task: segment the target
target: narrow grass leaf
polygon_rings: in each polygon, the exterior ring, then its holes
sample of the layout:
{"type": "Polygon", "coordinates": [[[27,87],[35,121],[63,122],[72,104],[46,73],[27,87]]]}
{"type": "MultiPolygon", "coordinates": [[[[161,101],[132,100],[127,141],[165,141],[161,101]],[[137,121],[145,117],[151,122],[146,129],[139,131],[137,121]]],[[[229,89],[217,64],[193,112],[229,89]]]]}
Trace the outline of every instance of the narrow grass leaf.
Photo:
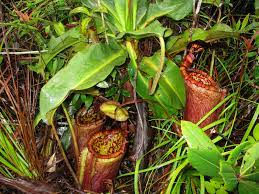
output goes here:
{"type": "Polygon", "coordinates": [[[141,159],[137,160],[135,168],[134,177],[134,190],[135,194],[139,194],[139,168],[141,163],[141,159]]]}
{"type": "Polygon", "coordinates": [[[257,107],[255,112],[252,118],[246,131],[241,141],[242,144],[245,140],[246,140],[250,133],[253,127],[257,120],[259,112],[259,104],[257,104],[257,107]]]}

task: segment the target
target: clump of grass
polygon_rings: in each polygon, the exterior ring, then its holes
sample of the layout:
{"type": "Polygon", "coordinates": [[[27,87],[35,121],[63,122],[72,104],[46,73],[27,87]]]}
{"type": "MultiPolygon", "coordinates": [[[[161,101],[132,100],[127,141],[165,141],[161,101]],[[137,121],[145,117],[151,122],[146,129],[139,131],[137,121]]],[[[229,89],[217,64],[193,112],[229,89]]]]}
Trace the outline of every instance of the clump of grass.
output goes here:
{"type": "Polygon", "coordinates": [[[0,173],[6,176],[7,177],[13,178],[14,177],[12,173],[14,173],[20,176],[32,178],[34,178],[38,176],[36,171],[31,171],[30,167],[30,163],[27,158],[26,156],[26,152],[24,148],[20,142],[16,139],[15,135],[15,131],[16,131],[15,127],[11,122],[6,113],[1,109],[0,114],[0,121],[1,119],[0,128],[0,173]]]}
{"type": "Polygon", "coordinates": [[[39,85],[35,78],[29,70],[19,69],[21,68],[7,65],[5,69],[0,72],[0,84],[2,89],[1,93],[0,112],[0,154],[1,172],[9,177],[13,177],[14,174],[31,178],[39,178],[42,172],[42,162],[39,156],[36,143],[35,128],[34,130],[33,124],[36,108],[39,85]]]}

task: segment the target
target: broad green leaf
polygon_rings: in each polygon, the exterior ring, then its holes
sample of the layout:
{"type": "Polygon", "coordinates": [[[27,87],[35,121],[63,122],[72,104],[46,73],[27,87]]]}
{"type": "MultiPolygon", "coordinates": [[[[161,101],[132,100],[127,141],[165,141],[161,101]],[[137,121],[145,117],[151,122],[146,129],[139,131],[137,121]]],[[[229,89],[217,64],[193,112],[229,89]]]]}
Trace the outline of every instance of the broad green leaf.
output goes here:
{"type": "MultiPolygon", "coordinates": [[[[177,66],[171,61],[166,59],[166,67],[162,75],[158,84],[158,87],[154,95],[150,96],[149,91],[150,82],[157,71],[160,64],[160,54],[156,53],[153,57],[144,57],[140,65],[137,78],[136,89],[139,95],[143,98],[149,101],[150,108],[155,111],[155,115],[156,115],[162,118],[161,114],[166,113],[167,116],[175,112],[175,109],[181,109],[185,104],[185,97],[184,82],[179,70],[178,66],[177,66]]],[[[131,80],[134,80],[135,72],[135,68],[131,62],[129,65],[129,73],[131,77],[131,80]]]]}
{"type": "MultiPolygon", "coordinates": [[[[183,135],[183,136],[186,140],[188,145],[190,148],[201,149],[213,150],[216,153],[221,156],[216,146],[206,134],[206,133],[201,130],[196,124],[190,123],[192,122],[182,120],[181,123],[181,127],[183,135]]],[[[221,157],[222,159],[224,158],[222,157],[221,157]]]]}
{"type": "Polygon", "coordinates": [[[222,156],[216,151],[212,149],[196,148],[189,148],[188,151],[187,158],[191,165],[203,175],[212,177],[219,176],[220,168],[219,163],[221,159],[222,161],[222,156]]]}
{"type": "Polygon", "coordinates": [[[219,189],[219,188],[223,187],[224,182],[221,177],[214,177],[210,179],[210,183],[214,186],[215,189],[219,189]]]}
{"type": "Polygon", "coordinates": [[[221,1],[222,0],[203,0],[202,3],[205,3],[212,4],[218,7],[220,5],[221,1]]]}
{"type": "Polygon", "coordinates": [[[256,141],[252,136],[248,136],[247,139],[248,142],[252,144],[256,143],[256,141]]]}
{"type": "Polygon", "coordinates": [[[182,119],[181,123],[181,127],[184,139],[185,138],[187,142],[187,143],[190,148],[188,152],[188,159],[192,166],[198,170],[201,174],[211,176],[219,176],[219,164],[220,160],[224,160],[224,159],[213,142],[211,140],[198,126],[188,121],[183,121],[182,119]]]}
{"type": "MultiPolygon", "coordinates": [[[[128,18],[128,14],[129,10],[127,9],[128,7],[128,1],[124,0],[112,0],[114,2],[114,7],[116,12],[117,12],[116,16],[117,15],[121,25],[122,25],[124,31],[126,31],[126,26],[128,18]]],[[[110,1],[112,1],[110,0],[108,0],[110,1]]]]}
{"type": "Polygon", "coordinates": [[[259,192],[259,184],[255,182],[251,181],[242,181],[239,183],[238,190],[239,194],[258,194],[259,192]]]}
{"type": "Polygon", "coordinates": [[[257,159],[258,161],[259,159],[259,142],[258,142],[252,146],[252,147],[248,149],[243,159],[242,164],[240,169],[240,173],[241,177],[247,174],[251,171],[253,166],[255,165],[257,159]]]}
{"type": "Polygon", "coordinates": [[[40,95],[40,112],[42,117],[45,118],[47,113],[61,104],[69,94],[72,90],[80,90],[89,88],[93,86],[99,82],[103,80],[111,73],[113,69],[116,65],[120,65],[124,63],[126,58],[126,52],[118,45],[113,42],[109,44],[95,44],[77,53],[69,62],[67,66],[62,69],[51,79],[47,83],[41,90],[40,95]]]}
{"type": "Polygon", "coordinates": [[[81,0],[82,4],[92,10],[95,9],[97,9],[98,5],[98,1],[94,0],[81,0]]]}
{"type": "Polygon", "coordinates": [[[44,53],[40,55],[38,64],[34,66],[29,66],[30,69],[38,73],[44,74],[44,71],[47,64],[58,54],[64,50],[81,41],[83,41],[83,40],[80,35],[79,28],[74,28],[64,33],[63,35],[56,38],[54,37],[51,38],[48,44],[48,52],[44,53]]]}
{"type": "MultiPolygon", "coordinates": [[[[204,41],[209,42],[225,38],[238,38],[240,34],[239,32],[234,32],[228,25],[222,24],[216,24],[216,25],[211,28],[211,29],[206,31],[202,29],[197,28],[193,30],[192,34],[192,38],[191,41],[199,40],[203,40],[204,41]]],[[[172,54],[177,53],[184,50],[186,47],[189,41],[190,34],[190,30],[188,29],[182,34],[177,36],[173,36],[169,38],[166,45],[166,49],[169,54],[172,54]]]]}
{"type": "MultiPolygon", "coordinates": [[[[255,166],[254,172],[253,170],[250,174],[248,174],[242,177],[242,180],[246,180],[259,182],[259,169],[257,168],[259,168],[258,164],[256,168],[255,166]]],[[[257,161],[258,162],[259,164],[259,161],[257,161]]]]}
{"type": "Polygon", "coordinates": [[[235,171],[229,163],[225,161],[220,161],[220,172],[219,172],[222,177],[224,181],[226,190],[231,191],[233,191],[237,185],[238,183],[237,177],[235,173],[235,171]]]}
{"type": "Polygon", "coordinates": [[[183,18],[187,15],[192,11],[192,0],[173,0],[175,1],[169,0],[166,0],[162,1],[156,1],[156,3],[150,3],[148,9],[145,19],[142,23],[140,27],[140,28],[144,28],[145,27],[154,20],[159,17],[167,15],[172,18],[176,20],[179,20],[183,18]]]}
{"type": "Polygon", "coordinates": [[[136,38],[134,39],[139,39],[152,36],[163,37],[164,34],[166,30],[166,28],[162,27],[161,23],[158,21],[156,20],[150,24],[146,27],[142,29],[134,31],[128,31],[124,33],[121,33],[118,37],[117,35],[117,39],[121,39],[124,35],[127,35],[136,38]]]}
{"type": "Polygon", "coordinates": [[[215,25],[208,31],[215,32],[233,32],[233,29],[229,26],[223,23],[220,23],[215,25]]]}
{"type": "Polygon", "coordinates": [[[136,17],[135,21],[136,19],[134,30],[136,29],[136,28],[141,22],[145,15],[146,14],[148,5],[147,0],[138,0],[137,11],[136,17]]]}
{"type": "MultiPolygon", "coordinates": [[[[185,103],[185,92],[184,81],[181,75],[179,68],[175,63],[170,60],[166,59],[165,61],[166,67],[160,78],[159,83],[160,86],[167,90],[167,92],[171,94],[171,96],[172,106],[176,108],[176,109],[180,109],[184,107],[185,103]]],[[[144,72],[150,76],[151,78],[155,76],[155,75],[158,70],[160,63],[160,53],[156,53],[151,57],[144,57],[140,65],[140,71],[144,72]]]]}
{"type": "Polygon", "coordinates": [[[118,28],[116,29],[120,32],[124,32],[126,31],[125,26],[120,22],[121,18],[118,14],[115,7],[114,2],[113,0],[102,0],[101,3],[108,11],[109,15],[108,13],[107,18],[109,20],[111,24],[113,24],[118,28]]]}
{"type": "Polygon", "coordinates": [[[228,193],[222,186],[220,189],[216,191],[216,194],[228,194],[228,193]]]}
{"type": "Polygon", "coordinates": [[[233,166],[234,165],[236,165],[237,161],[238,160],[241,153],[250,146],[250,143],[249,142],[245,142],[241,144],[240,144],[233,149],[230,154],[227,160],[228,163],[233,166]]]}
{"type": "Polygon", "coordinates": [[[76,7],[78,8],[74,8],[74,9],[70,11],[69,15],[77,14],[78,13],[82,13],[87,15],[90,16],[92,15],[86,7],[76,7]]]}
{"type": "MultiPolygon", "coordinates": [[[[178,21],[179,20],[183,19],[185,17],[192,12],[193,0],[179,0],[177,1],[183,3],[183,5],[181,6],[179,6],[179,8],[168,14],[167,13],[167,17],[171,18],[178,21]]],[[[175,1],[174,1],[175,3],[177,2],[175,1]]]]}
{"type": "MultiPolygon", "coordinates": [[[[147,78],[144,74],[139,71],[138,71],[137,75],[136,86],[136,90],[138,94],[139,95],[144,99],[148,101],[150,107],[154,112],[155,116],[159,118],[169,117],[171,114],[176,112],[176,110],[172,105],[171,97],[166,90],[166,89],[159,85],[154,95],[150,96],[149,93],[150,79],[147,78]]],[[[134,63],[130,63],[129,66],[129,74],[131,81],[132,82],[133,82],[135,74],[136,67],[132,64],[134,63]]]]}
{"type": "Polygon", "coordinates": [[[210,194],[215,194],[216,191],[214,186],[212,185],[214,184],[209,183],[211,182],[205,181],[205,185],[206,191],[210,194]]]}

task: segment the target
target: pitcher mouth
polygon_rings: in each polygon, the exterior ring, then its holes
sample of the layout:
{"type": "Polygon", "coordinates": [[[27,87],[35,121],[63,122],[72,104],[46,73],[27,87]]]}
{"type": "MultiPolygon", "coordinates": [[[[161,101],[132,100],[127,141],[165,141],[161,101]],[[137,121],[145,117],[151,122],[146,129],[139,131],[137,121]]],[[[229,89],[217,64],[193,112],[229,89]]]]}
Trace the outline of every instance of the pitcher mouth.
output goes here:
{"type": "Polygon", "coordinates": [[[126,144],[126,140],[125,136],[122,131],[118,129],[114,129],[116,130],[103,131],[95,133],[89,140],[88,144],[88,148],[90,152],[96,156],[97,158],[106,159],[115,158],[119,156],[120,155],[125,153],[126,144]]]}
{"type": "Polygon", "coordinates": [[[186,72],[185,77],[184,77],[186,81],[188,81],[197,86],[211,91],[220,92],[220,89],[218,85],[213,79],[212,77],[207,74],[207,73],[200,70],[192,69],[189,73],[189,71],[186,72]]]}

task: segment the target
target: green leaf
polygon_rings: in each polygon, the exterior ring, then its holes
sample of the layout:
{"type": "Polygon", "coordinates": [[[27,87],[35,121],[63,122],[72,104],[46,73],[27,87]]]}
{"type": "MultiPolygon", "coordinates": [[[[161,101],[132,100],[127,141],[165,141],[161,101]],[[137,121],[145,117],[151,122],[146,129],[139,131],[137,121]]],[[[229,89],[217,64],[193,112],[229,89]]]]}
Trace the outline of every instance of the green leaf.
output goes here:
{"type": "Polygon", "coordinates": [[[249,135],[247,138],[247,141],[252,144],[256,143],[256,141],[253,137],[249,135]]]}
{"type": "Polygon", "coordinates": [[[233,166],[234,165],[236,165],[237,161],[238,160],[241,153],[250,146],[250,143],[249,142],[245,142],[241,144],[240,144],[233,149],[230,154],[227,160],[228,163],[233,166]]]}
{"type": "Polygon", "coordinates": [[[222,156],[216,151],[202,148],[190,148],[188,151],[187,157],[191,165],[203,175],[208,176],[214,177],[215,176],[219,176],[220,167],[219,165],[219,161],[222,160],[222,156]]]}
{"type": "MultiPolygon", "coordinates": [[[[178,67],[173,61],[167,59],[165,60],[166,68],[160,77],[159,84],[160,86],[167,90],[167,92],[171,94],[171,96],[172,106],[176,108],[176,109],[180,109],[184,107],[185,103],[185,90],[184,81],[182,77],[178,67]]],[[[154,77],[156,73],[158,70],[160,63],[160,53],[156,53],[151,57],[144,57],[140,65],[140,71],[144,72],[150,76],[150,77],[154,77]]]]}
{"type": "Polygon", "coordinates": [[[210,179],[210,183],[214,186],[215,189],[219,189],[219,188],[223,187],[224,182],[223,181],[221,177],[214,177],[210,179]]]}
{"type": "Polygon", "coordinates": [[[128,14],[129,10],[127,9],[128,1],[122,0],[113,0],[115,10],[117,14],[116,14],[118,17],[120,23],[123,28],[124,31],[126,31],[126,26],[128,18],[128,14]]]}
{"type": "Polygon", "coordinates": [[[64,25],[60,22],[55,22],[54,24],[53,22],[54,29],[58,36],[60,36],[65,33],[65,29],[64,25]]]}
{"type": "Polygon", "coordinates": [[[259,141],[259,123],[257,123],[253,130],[253,135],[256,140],[259,141]]]}
{"type": "MultiPolygon", "coordinates": [[[[149,60],[152,64],[148,65],[146,62],[146,66],[149,66],[149,71],[150,75],[146,75],[146,73],[139,70],[137,74],[136,87],[137,92],[141,97],[149,102],[149,106],[154,112],[156,117],[160,118],[167,117],[173,113],[175,113],[176,109],[179,109],[183,107],[183,103],[185,100],[184,90],[180,91],[184,88],[183,86],[183,79],[180,74],[179,68],[172,62],[168,60],[166,62],[167,66],[162,77],[162,83],[161,80],[158,84],[158,87],[154,95],[150,96],[149,93],[149,89],[150,83],[152,76],[158,67],[159,65],[159,59],[157,62],[157,58],[159,58],[159,54],[157,54],[152,58],[144,58],[141,63],[141,66],[145,65],[145,60],[149,60]],[[178,92],[179,98],[176,94],[173,89],[176,85],[177,82],[182,87],[177,87],[176,92],[178,92]],[[172,82],[179,78],[175,83],[172,82]]],[[[136,68],[133,63],[129,63],[129,73],[131,81],[133,82],[136,68]]]]}
{"type": "Polygon", "coordinates": [[[30,65],[29,68],[34,71],[43,75],[46,65],[58,54],[64,50],[81,41],[83,41],[83,40],[80,35],[79,28],[74,28],[64,33],[63,35],[56,38],[54,37],[52,37],[48,44],[48,52],[41,54],[39,60],[38,64],[34,66],[30,65]]]}
{"type": "Polygon", "coordinates": [[[221,2],[221,0],[203,0],[202,3],[212,4],[218,7],[219,7],[219,6],[221,2]]]}
{"type": "Polygon", "coordinates": [[[89,95],[82,95],[81,93],[80,97],[82,101],[85,105],[86,109],[89,109],[92,104],[94,99],[93,96],[89,95]]]}
{"type": "Polygon", "coordinates": [[[135,31],[136,27],[137,26],[141,23],[141,22],[145,15],[147,11],[148,5],[147,0],[138,0],[137,11],[136,20],[135,18],[136,22],[135,25],[136,25],[134,28],[135,31]]]}
{"type": "Polygon", "coordinates": [[[126,58],[126,52],[118,45],[113,42],[109,44],[95,44],[77,53],[69,62],[67,66],[62,69],[51,79],[47,83],[41,90],[40,95],[40,109],[41,115],[44,119],[47,113],[53,109],[57,107],[62,103],[72,90],[80,90],[89,88],[93,86],[99,82],[103,80],[111,73],[113,69],[116,65],[120,65],[124,63],[126,58]]]}
{"type": "Polygon", "coordinates": [[[255,182],[251,181],[242,181],[239,183],[238,190],[239,194],[258,194],[259,192],[259,184],[255,182]]]}
{"type": "Polygon", "coordinates": [[[212,185],[214,184],[209,183],[211,182],[205,181],[205,185],[206,191],[210,194],[215,194],[216,191],[214,186],[212,185]]]}
{"type": "Polygon", "coordinates": [[[242,164],[240,169],[240,173],[241,177],[249,173],[252,169],[252,168],[255,164],[256,160],[258,160],[259,158],[259,142],[258,142],[252,146],[252,147],[248,149],[243,159],[242,164]]]}
{"type": "Polygon", "coordinates": [[[183,135],[183,136],[186,140],[188,145],[190,148],[188,152],[188,159],[194,168],[196,168],[201,174],[211,176],[218,176],[219,174],[219,164],[220,160],[224,160],[224,159],[218,150],[216,146],[206,134],[196,125],[188,121],[183,121],[182,119],[181,123],[181,127],[183,135]]]}
{"type": "Polygon", "coordinates": [[[107,18],[108,21],[112,24],[114,24],[119,32],[124,32],[126,31],[125,26],[124,27],[120,20],[121,19],[117,12],[115,8],[114,1],[112,0],[102,0],[101,3],[104,7],[108,10],[109,14],[107,18]]]}
{"type": "Polygon", "coordinates": [[[235,26],[235,30],[238,31],[239,30],[241,25],[241,21],[239,19],[235,26]]]}
{"type": "Polygon", "coordinates": [[[246,180],[259,182],[259,168],[258,170],[259,166],[258,166],[254,168],[256,169],[255,170],[251,172],[252,173],[246,175],[242,177],[242,180],[246,180]]]}
{"type": "MultiPolygon", "coordinates": [[[[238,38],[240,34],[239,32],[234,32],[231,27],[225,24],[216,24],[216,25],[211,28],[211,29],[206,31],[202,29],[197,28],[193,29],[191,42],[192,41],[199,40],[207,41],[208,42],[217,40],[225,38],[238,38]]],[[[188,29],[182,34],[177,36],[173,36],[168,39],[166,46],[167,52],[171,54],[177,53],[184,50],[186,47],[189,41],[190,33],[190,29],[188,29]]]]}
{"type": "MultiPolygon", "coordinates": [[[[167,13],[167,17],[171,18],[175,20],[177,20],[177,21],[182,19],[188,15],[192,12],[192,8],[193,4],[192,5],[193,0],[177,0],[182,3],[183,3],[183,5],[178,7],[178,9],[168,14],[167,13]]],[[[175,1],[174,1],[175,3],[177,2],[175,1]]]]}
{"type": "Polygon", "coordinates": [[[164,34],[166,30],[167,29],[163,27],[159,21],[155,20],[155,21],[151,23],[146,27],[142,29],[134,31],[128,31],[126,34],[130,35],[137,39],[139,39],[152,36],[163,37],[164,34]]]}
{"type": "Polygon", "coordinates": [[[226,192],[225,189],[223,187],[221,188],[215,192],[217,193],[215,194],[228,194],[227,190],[226,192]]]}
{"type": "Polygon", "coordinates": [[[249,18],[250,14],[247,14],[242,23],[240,30],[243,30],[247,25],[249,18]]]}
{"type": "Polygon", "coordinates": [[[257,0],[255,0],[254,7],[255,7],[256,15],[257,16],[259,16],[259,1],[257,0]]]}
{"type": "Polygon", "coordinates": [[[172,18],[176,20],[179,20],[183,18],[187,15],[192,11],[192,0],[173,0],[175,1],[169,0],[165,0],[163,1],[158,1],[155,3],[154,4],[150,3],[148,9],[145,19],[145,21],[143,21],[140,28],[144,28],[145,27],[154,20],[159,17],[167,15],[172,18]]]}
{"type": "Polygon", "coordinates": [[[220,161],[220,174],[222,177],[224,181],[226,190],[231,191],[233,191],[237,185],[238,183],[237,177],[234,170],[230,164],[228,162],[224,161],[220,161]]]}
{"type": "Polygon", "coordinates": [[[192,122],[182,120],[181,123],[181,127],[183,135],[183,136],[186,140],[188,145],[190,148],[201,149],[213,150],[214,151],[220,155],[220,153],[217,148],[216,146],[206,134],[206,133],[201,130],[197,125],[192,123],[192,122]]]}
{"type": "Polygon", "coordinates": [[[88,25],[91,20],[91,18],[86,18],[82,19],[82,20],[80,25],[82,34],[87,34],[87,29],[88,25]]]}
{"type": "Polygon", "coordinates": [[[65,151],[67,151],[71,143],[71,130],[66,129],[63,133],[61,138],[61,142],[63,147],[65,151]]]}
{"type": "Polygon", "coordinates": [[[0,67],[1,67],[3,60],[3,56],[1,54],[0,56],[0,67]]]}
{"type": "Polygon", "coordinates": [[[91,16],[92,15],[86,7],[76,7],[78,8],[74,8],[74,9],[70,11],[69,15],[77,14],[78,13],[82,13],[88,15],[86,16],[91,16]]]}

